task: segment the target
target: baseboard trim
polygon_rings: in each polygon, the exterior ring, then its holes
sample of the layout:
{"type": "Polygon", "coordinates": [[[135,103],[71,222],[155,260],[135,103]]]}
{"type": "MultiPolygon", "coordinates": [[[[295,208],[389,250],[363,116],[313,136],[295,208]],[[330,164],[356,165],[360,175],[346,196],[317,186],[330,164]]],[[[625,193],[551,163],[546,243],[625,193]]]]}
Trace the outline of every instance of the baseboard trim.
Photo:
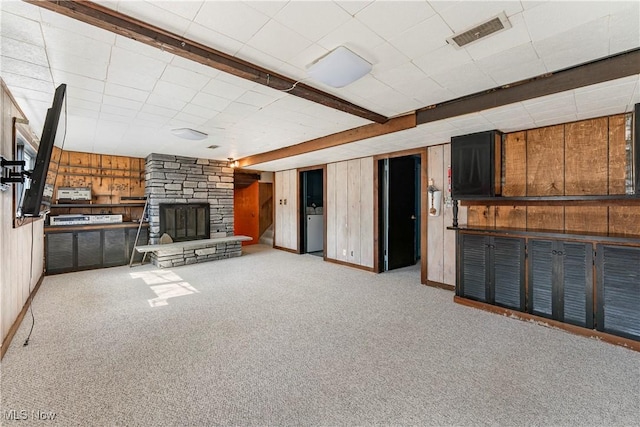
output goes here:
{"type": "Polygon", "coordinates": [[[342,265],[370,272],[377,273],[374,269],[373,267],[368,267],[343,261],[337,260],[338,259],[325,258],[324,260],[328,262],[340,265],[342,265]]]}
{"type": "Polygon", "coordinates": [[[632,350],[640,352],[640,341],[637,341],[603,332],[565,323],[539,316],[485,303],[468,299],[458,296],[454,296],[454,302],[463,305],[506,316],[524,321],[532,321],[539,325],[563,330],[578,335],[590,338],[594,338],[608,343],[628,348],[632,350]]]}
{"type": "Polygon", "coordinates": [[[284,251],[295,254],[299,254],[300,253],[296,250],[274,245],[273,248],[276,249],[284,251]]]}
{"type": "Polygon", "coordinates": [[[26,314],[31,302],[35,296],[40,287],[40,286],[43,281],[45,276],[43,271],[34,288],[25,303],[19,314],[9,330],[7,335],[4,339],[0,348],[0,360],[3,358],[11,343],[13,338],[20,326],[22,321],[26,314]]]}
{"type": "Polygon", "coordinates": [[[428,286],[433,287],[450,291],[455,291],[455,286],[446,284],[439,282],[427,280],[427,282],[422,284],[428,286]]]}

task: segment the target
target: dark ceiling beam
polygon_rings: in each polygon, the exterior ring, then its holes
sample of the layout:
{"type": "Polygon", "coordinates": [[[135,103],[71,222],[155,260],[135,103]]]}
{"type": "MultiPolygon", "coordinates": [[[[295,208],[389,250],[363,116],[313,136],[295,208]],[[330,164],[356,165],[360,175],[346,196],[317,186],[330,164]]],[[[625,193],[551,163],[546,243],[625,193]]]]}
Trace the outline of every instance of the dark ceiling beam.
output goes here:
{"type": "Polygon", "coordinates": [[[189,59],[239,77],[279,90],[286,90],[289,94],[378,123],[385,123],[389,118],[287,77],[234,57],[131,17],[89,1],[23,0],[30,3],[109,31],[122,36],[130,38],[173,54],[189,59]]]}
{"type": "Polygon", "coordinates": [[[255,165],[288,157],[295,156],[315,151],[334,147],[387,134],[413,128],[416,126],[416,115],[412,113],[407,115],[390,119],[386,123],[382,124],[375,123],[340,132],[282,148],[238,159],[238,167],[244,167],[255,165]]]}
{"type": "Polygon", "coordinates": [[[640,73],[640,48],[629,51],[591,62],[556,72],[543,75],[527,80],[508,85],[423,108],[416,111],[418,125],[485,110],[578,88],[621,78],[640,73]]]}

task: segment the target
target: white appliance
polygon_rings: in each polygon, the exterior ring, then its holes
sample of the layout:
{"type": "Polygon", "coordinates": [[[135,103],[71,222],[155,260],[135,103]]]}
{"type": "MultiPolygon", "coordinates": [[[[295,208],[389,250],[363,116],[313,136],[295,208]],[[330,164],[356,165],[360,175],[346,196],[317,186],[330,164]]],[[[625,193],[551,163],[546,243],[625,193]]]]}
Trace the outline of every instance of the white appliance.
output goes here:
{"type": "Polygon", "coordinates": [[[322,214],[308,214],[307,217],[307,225],[306,252],[314,252],[323,250],[323,225],[324,223],[322,214]]]}

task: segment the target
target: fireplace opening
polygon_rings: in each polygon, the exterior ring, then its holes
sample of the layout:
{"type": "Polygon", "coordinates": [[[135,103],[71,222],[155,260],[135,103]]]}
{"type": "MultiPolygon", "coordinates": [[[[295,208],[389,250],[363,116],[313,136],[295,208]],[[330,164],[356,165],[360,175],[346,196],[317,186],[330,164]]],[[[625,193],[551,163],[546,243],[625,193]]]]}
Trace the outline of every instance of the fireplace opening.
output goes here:
{"type": "Polygon", "coordinates": [[[185,204],[159,204],[160,216],[160,235],[167,233],[176,242],[210,238],[210,208],[208,203],[189,203],[185,204]]]}

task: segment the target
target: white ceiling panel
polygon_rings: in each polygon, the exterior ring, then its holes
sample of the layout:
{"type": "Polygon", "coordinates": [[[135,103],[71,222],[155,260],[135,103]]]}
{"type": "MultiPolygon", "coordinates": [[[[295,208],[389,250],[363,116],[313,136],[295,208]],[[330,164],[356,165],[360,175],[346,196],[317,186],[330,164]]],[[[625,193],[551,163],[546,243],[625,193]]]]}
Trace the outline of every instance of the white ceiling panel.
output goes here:
{"type": "Polygon", "coordinates": [[[387,2],[373,2],[355,15],[356,18],[382,37],[390,39],[404,32],[415,25],[434,15],[436,11],[426,2],[399,1],[387,2]],[[404,13],[397,13],[400,7],[404,13]]]}
{"type": "Polygon", "coordinates": [[[269,17],[255,9],[241,2],[225,1],[210,1],[203,4],[194,21],[203,26],[221,33],[241,42],[246,43],[269,21],[269,17]]]}
{"type": "MultiPolygon", "coordinates": [[[[583,63],[627,50],[640,48],[640,2],[420,1],[247,1],[170,1],[98,2],[108,7],[228,54],[320,89],[379,114],[394,116],[583,63]],[[307,77],[307,65],[342,44],[374,64],[370,75],[343,88],[330,88],[307,77]],[[503,11],[508,15],[512,28],[458,50],[445,42],[446,37],[503,11]]],[[[144,157],[152,152],[223,159],[257,154],[367,125],[370,121],[246,80],[24,2],[0,2],[1,75],[38,135],[55,86],[67,82],[70,126],[67,149],[144,157]],[[174,127],[191,127],[210,134],[204,141],[186,143],[169,132],[174,127]],[[221,145],[216,151],[205,148],[212,144],[221,145]]],[[[639,76],[534,99],[465,116],[442,120],[398,133],[259,165],[277,169],[303,166],[447,142],[451,136],[496,128],[512,131],[630,110],[640,99],[639,76]]]]}

